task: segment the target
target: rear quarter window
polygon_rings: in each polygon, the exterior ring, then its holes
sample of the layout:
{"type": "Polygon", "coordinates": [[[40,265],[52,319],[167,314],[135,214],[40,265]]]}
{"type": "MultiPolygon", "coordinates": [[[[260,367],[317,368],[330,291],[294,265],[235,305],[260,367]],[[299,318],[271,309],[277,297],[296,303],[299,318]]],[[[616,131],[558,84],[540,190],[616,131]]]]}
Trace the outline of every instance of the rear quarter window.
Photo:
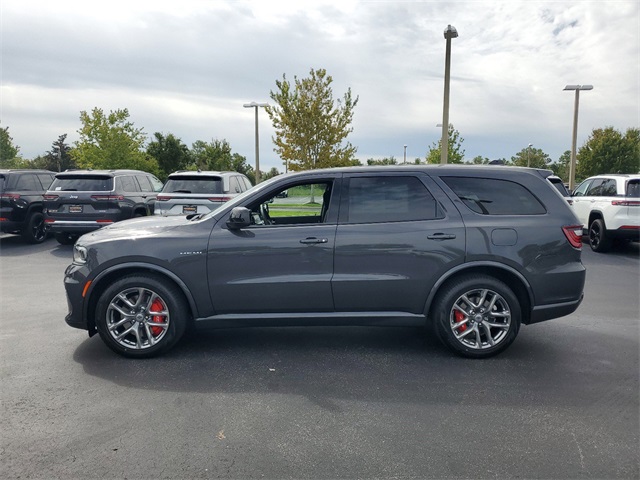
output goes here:
{"type": "Polygon", "coordinates": [[[113,191],[113,177],[95,176],[62,176],[55,179],[49,188],[52,191],[113,191]]]}
{"type": "Polygon", "coordinates": [[[538,199],[526,188],[521,184],[511,181],[495,179],[464,177],[440,177],[444,181],[465,205],[474,212],[483,215],[538,215],[546,213],[546,209],[538,199]]]}

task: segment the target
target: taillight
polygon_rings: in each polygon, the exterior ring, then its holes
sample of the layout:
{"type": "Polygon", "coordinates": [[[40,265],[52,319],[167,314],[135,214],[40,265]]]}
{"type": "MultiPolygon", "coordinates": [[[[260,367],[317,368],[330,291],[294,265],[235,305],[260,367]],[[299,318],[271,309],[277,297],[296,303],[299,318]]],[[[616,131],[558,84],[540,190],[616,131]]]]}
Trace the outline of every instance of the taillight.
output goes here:
{"type": "Polygon", "coordinates": [[[124,196],[120,195],[92,195],[91,198],[95,200],[104,201],[120,201],[124,200],[124,196]]]}
{"type": "Polygon", "coordinates": [[[44,221],[46,223],[54,223],[55,221],[54,219],[50,218],[45,218],[44,221]]]}
{"type": "Polygon", "coordinates": [[[577,249],[582,249],[582,236],[583,230],[582,225],[572,225],[570,226],[563,226],[562,229],[567,239],[572,246],[577,249]]]}
{"type": "Polygon", "coordinates": [[[46,194],[42,197],[46,200],[56,200],[60,197],[58,195],[50,194],[46,194]]]}
{"type": "Polygon", "coordinates": [[[615,206],[640,206],[640,201],[620,200],[614,200],[610,203],[615,206]]]}
{"type": "Polygon", "coordinates": [[[4,193],[0,195],[0,198],[5,199],[16,200],[20,198],[20,196],[19,194],[11,193],[4,193]]]}
{"type": "Polygon", "coordinates": [[[168,201],[170,198],[171,197],[158,195],[156,198],[157,201],[168,201]]]}
{"type": "Polygon", "coordinates": [[[209,201],[216,202],[226,202],[232,199],[232,197],[228,196],[219,196],[217,197],[212,197],[208,198],[209,201]]]}

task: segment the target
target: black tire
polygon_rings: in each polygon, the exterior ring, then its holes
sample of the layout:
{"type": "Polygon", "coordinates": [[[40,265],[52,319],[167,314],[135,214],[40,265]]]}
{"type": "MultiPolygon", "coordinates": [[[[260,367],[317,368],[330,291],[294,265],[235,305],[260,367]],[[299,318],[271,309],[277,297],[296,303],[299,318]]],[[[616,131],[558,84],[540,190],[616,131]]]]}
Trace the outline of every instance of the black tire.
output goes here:
{"type": "Polygon", "coordinates": [[[27,221],[25,229],[21,231],[21,235],[26,242],[33,244],[38,244],[43,242],[48,237],[45,228],[44,217],[41,212],[32,212],[27,221]]]}
{"type": "Polygon", "coordinates": [[[607,235],[605,223],[602,219],[596,218],[591,223],[589,227],[589,243],[592,250],[599,253],[604,253],[610,250],[612,245],[612,240],[609,235],[607,235]]]}
{"type": "Polygon", "coordinates": [[[95,320],[97,329],[103,341],[115,352],[128,358],[149,358],[166,352],[176,344],[184,334],[189,318],[189,308],[180,289],[171,283],[149,274],[132,274],[119,279],[105,289],[97,303],[95,320]]]}
{"type": "Polygon", "coordinates": [[[459,355],[470,358],[488,358],[505,350],[515,339],[519,331],[521,320],[521,308],[518,298],[506,284],[496,278],[486,275],[465,275],[447,283],[438,294],[431,310],[438,336],[444,345],[459,355]]]}
{"type": "Polygon", "coordinates": [[[54,236],[58,243],[62,245],[71,245],[75,244],[75,243],[79,237],[80,236],[76,234],[64,233],[55,233],[54,236]]]}

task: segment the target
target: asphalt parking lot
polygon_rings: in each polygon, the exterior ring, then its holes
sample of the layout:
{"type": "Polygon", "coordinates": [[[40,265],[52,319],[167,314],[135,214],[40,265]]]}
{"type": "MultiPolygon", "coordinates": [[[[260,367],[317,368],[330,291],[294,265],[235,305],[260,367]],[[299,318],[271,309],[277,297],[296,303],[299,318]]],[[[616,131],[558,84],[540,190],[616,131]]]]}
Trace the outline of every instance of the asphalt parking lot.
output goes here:
{"type": "Polygon", "coordinates": [[[516,342],[500,356],[482,362],[454,357],[431,336],[416,328],[267,328],[201,331],[186,338],[166,356],[151,360],[128,360],[115,355],[98,339],[63,323],[67,308],[62,281],[64,268],[70,263],[71,249],[50,240],[40,245],[25,245],[18,236],[1,235],[0,240],[0,362],[1,366],[0,475],[4,478],[403,478],[639,478],[639,327],[640,255],[637,243],[609,254],[595,254],[585,245],[583,260],[588,269],[585,301],[576,313],[564,318],[522,328],[516,342]]]}

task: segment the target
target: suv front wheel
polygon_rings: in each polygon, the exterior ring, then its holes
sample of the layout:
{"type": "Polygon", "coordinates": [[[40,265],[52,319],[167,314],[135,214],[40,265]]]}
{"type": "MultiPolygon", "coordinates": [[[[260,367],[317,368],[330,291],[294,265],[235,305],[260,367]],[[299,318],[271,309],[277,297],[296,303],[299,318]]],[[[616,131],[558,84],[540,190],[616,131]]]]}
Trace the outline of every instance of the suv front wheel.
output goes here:
{"type": "Polygon", "coordinates": [[[459,278],[445,287],[438,296],[432,310],[436,324],[437,333],[443,343],[457,354],[471,358],[486,358],[497,354],[507,348],[515,339],[519,330],[521,319],[521,310],[519,302],[512,290],[503,282],[492,277],[484,275],[468,275],[459,278]]]}
{"type": "Polygon", "coordinates": [[[96,327],[103,341],[115,352],[128,357],[137,358],[148,358],[169,350],[184,334],[187,324],[188,306],[179,288],[152,275],[136,274],[122,278],[111,285],[100,296],[96,310],[96,327]]]}

